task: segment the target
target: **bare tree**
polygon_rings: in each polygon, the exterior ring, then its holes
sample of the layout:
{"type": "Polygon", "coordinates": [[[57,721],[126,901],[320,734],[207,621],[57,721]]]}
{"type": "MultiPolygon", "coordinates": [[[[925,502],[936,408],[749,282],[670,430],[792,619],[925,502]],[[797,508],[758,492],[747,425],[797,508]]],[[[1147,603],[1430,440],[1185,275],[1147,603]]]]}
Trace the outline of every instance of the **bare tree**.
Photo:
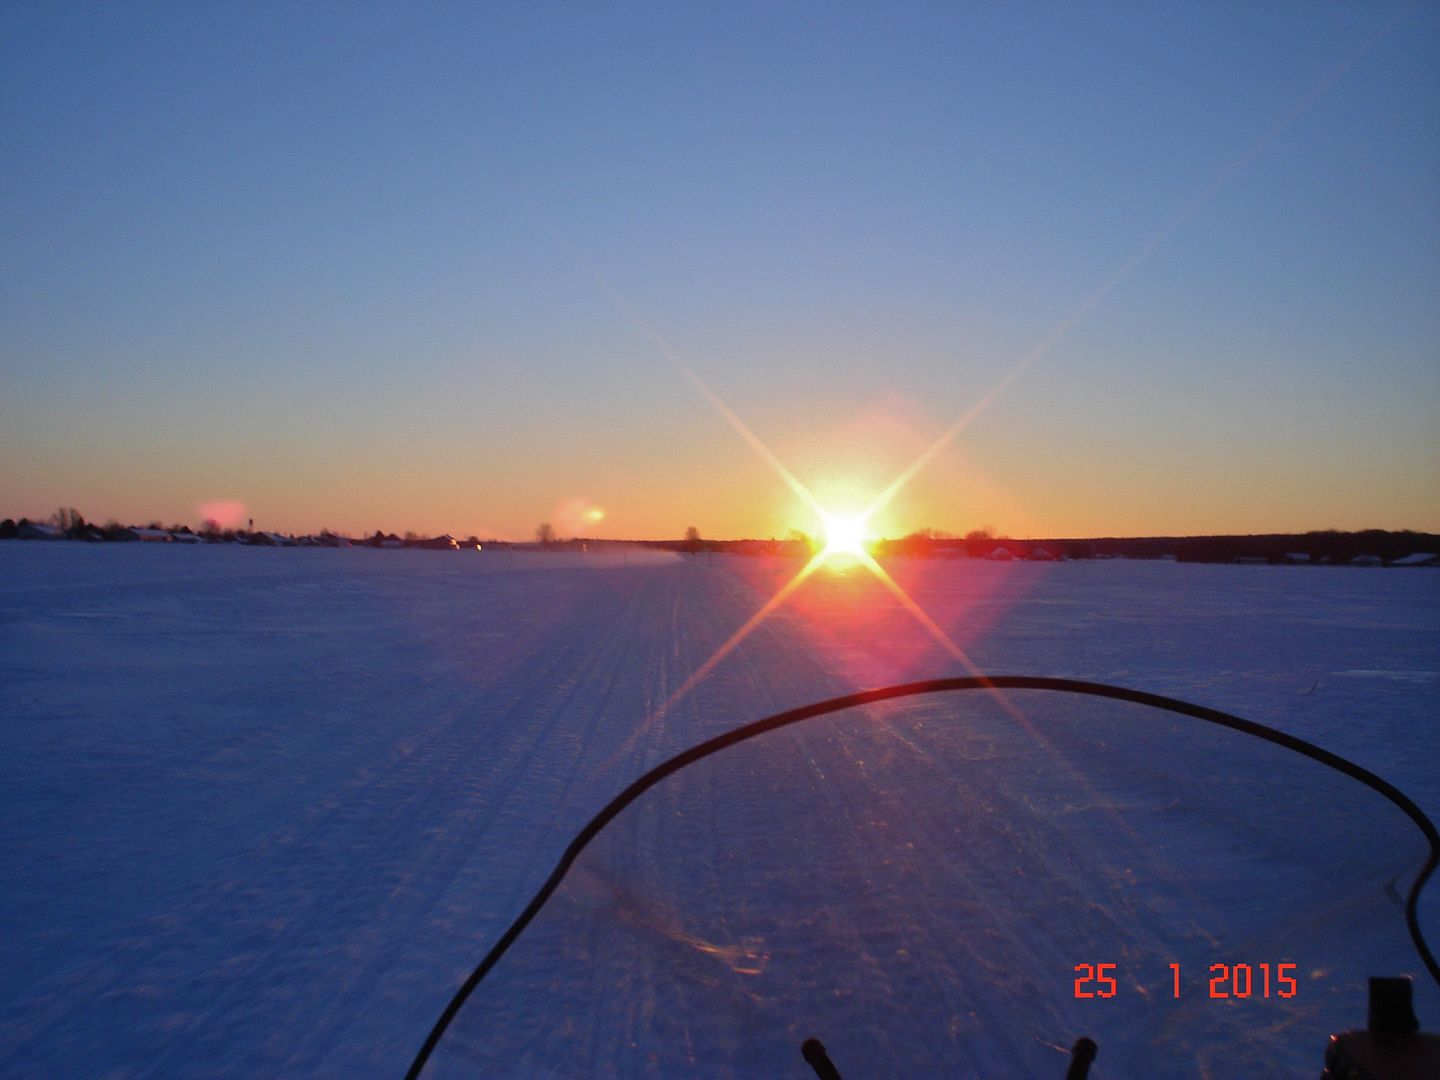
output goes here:
{"type": "Polygon", "coordinates": [[[52,523],[68,534],[85,526],[85,518],[73,507],[63,507],[56,510],[51,517],[52,523]]]}
{"type": "Polygon", "coordinates": [[[698,553],[701,549],[702,543],[699,531],[697,527],[692,525],[687,527],[685,533],[684,546],[686,551],[692,553],[698,553]]]}
{"type": "Polygon", "coordinates": [[[536,537],[538,542],[542,545],[547,547],[553,544],[555,540],[555,536],[553,528],[551,524],[547,522],[543,522],[536,528],[536,537]]]}

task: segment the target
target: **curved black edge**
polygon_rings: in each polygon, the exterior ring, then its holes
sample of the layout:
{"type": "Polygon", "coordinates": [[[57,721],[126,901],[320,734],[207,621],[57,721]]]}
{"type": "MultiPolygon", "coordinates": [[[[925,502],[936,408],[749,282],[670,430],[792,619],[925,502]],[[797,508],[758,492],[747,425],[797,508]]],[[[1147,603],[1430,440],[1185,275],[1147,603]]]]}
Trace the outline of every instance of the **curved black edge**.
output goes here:
{"type": "Polygon", "coordinates": [[[1314,744],[1266,726],[1227,713],[1164,696],[1101,683],[1055,677],[981,676],[937,679],[893,685],[834,698],[756,720],[698,744],[662,762],[631,783],[594,816],[574,838],[539,891],[458,990],[437,1021],[406,1074],[406,1080],[417,1080],[448,1026],[478,984],[505,953],[556,890],[573,863],[595,835],[641,794],[678,770],[747,739],[832,712],[893,699],[932,693],[971,690],[1045,690],[1125,701],[1199,719],[1274,743],[1328,766],[1368,786],[1397,806],[1415,823],[1430,844],[1430,855],[1409,890],[1404,911],[1412,942],[1433,979],[1440,987],[1440,969],[1420,930],[1417,908],[1422,887],[1440,863],[1440,833],[1419,807],[1402,792],[1372,772],[1314,744]]]}

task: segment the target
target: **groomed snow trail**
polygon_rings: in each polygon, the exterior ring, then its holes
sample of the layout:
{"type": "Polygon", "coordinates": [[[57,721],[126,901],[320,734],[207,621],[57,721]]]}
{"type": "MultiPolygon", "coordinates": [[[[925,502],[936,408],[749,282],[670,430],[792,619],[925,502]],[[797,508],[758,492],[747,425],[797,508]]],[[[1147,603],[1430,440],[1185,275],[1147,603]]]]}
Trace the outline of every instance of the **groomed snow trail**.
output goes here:
{"type": "MultiPolygon", "coordinates": [[[[23,1077],[398,1076],[455,987],[543,879],[576,828],[625,783],[665,756],[746,720],[869,685],[966,672],[872,581],[819,574],[668,712],[655,712],[799,566],[785,561],[675,557],[640,551],[585,557],[546,554],[197,549],[0,544],[0,677],[6,716],[0,731],[0,1075],[23,1077]]],[[[1107,679],[1228,709],[1320,741],[1396,781],[1434,814],[1440,802],[1433,766],[1440,678],[1440,574],[1298,568],[900,563],[891,572],[983,670],[1107,679]]],[[[711,866],[713,890],[723,896],[727,881],[711,866]]]]}

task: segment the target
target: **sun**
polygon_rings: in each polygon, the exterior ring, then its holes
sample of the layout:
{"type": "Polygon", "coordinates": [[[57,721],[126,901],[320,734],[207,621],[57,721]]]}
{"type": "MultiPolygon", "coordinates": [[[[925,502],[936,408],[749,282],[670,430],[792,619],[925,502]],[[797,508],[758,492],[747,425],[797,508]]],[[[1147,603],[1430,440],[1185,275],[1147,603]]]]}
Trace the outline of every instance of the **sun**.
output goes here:
{"type": "Polygon", "coordinates": [[[821,510],[824,532],[825,546],[821,553],[824,559],[847,556],[858,558],[865,554],[869,542],[868,529],[868,514],[840,515],[821,510]]]}

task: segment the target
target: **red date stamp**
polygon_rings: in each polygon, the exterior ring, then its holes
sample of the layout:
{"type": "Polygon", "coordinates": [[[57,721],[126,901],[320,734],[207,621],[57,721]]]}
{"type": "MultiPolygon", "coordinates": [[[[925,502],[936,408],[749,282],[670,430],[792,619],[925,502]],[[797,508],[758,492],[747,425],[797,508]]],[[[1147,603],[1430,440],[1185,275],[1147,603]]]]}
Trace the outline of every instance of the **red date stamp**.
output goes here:
{"type": "MultiPolygon", "coordinates": [[[[1212,999],[1293,998],[1298,994],[1297,966],[1294,962],[1256,964],[1240,963],[1213,963],[1208,968],[1208,997],[1212,999]]],[[[1074,995],[1076,999],[1115,998],[1119,992],[1118,965],[1113,963],[1083,963],[1075,965],[1074,995]]],[[[1177,999],[1182,995],[1182,975],[1180,963],[1169,964],[1171,971],[1172,996],[1177,999]]]]}

